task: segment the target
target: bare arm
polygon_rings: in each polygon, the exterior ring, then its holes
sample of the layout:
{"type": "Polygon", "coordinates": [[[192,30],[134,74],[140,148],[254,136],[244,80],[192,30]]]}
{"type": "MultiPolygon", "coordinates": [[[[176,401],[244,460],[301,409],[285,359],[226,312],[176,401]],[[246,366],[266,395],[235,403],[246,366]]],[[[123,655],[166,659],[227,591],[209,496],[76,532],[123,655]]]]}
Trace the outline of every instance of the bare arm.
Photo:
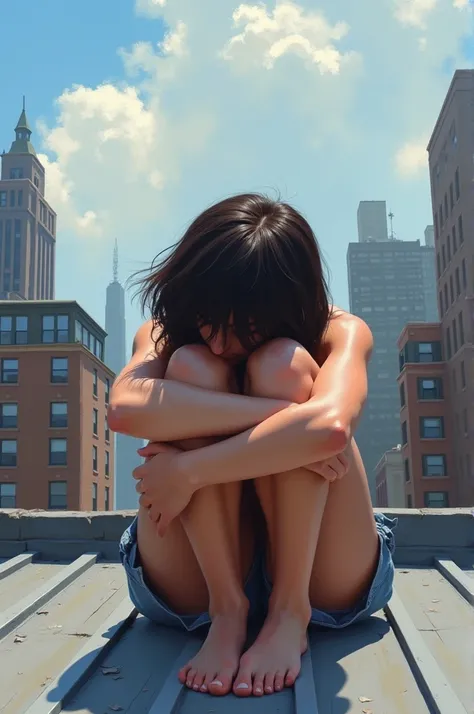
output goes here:
{"type": "Polygon", "coordinates": [[[112,388],[108,417],[110,428],[114,431],[149,440],[166,442],[206,436],[235,434],[256,425],[289,406],[287,401],[215,392],[174,381],[164,379],[169,356],[161,349],[156,349],[152,336],[152,324],[151,320],[140,327],[135,337],[133,354],[130,362],[118,376],[112,388]]]}
{"type": "Polygon", "coordinates": [[[333,319],[333,323],[328,330],[327,357],[319,372],[315,385],[315,395],[305,404],[293,406],[267,419],[255,427],[224,441],[199,449],[181,454],[176,457],[178,470],[190,481],[195,489],[215,483],[221,483],[256,478],[286,471],[326,459],[342,451],[347,447],[367,396],[367,365],[372,349],[372,337],[367,324],[355,317],[343,313],[333,319]]]}

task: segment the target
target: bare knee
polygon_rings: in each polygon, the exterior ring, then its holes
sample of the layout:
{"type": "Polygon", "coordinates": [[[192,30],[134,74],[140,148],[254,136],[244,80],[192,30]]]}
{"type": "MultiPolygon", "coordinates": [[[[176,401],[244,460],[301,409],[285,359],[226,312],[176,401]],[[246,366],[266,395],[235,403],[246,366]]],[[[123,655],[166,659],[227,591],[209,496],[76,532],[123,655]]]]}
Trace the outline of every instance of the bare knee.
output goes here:
{"type": "Polygon", "coordinates": [[[216,391],[231,391],[233,373],[230,365],[220,358],[216,356],[204,345],[195,345],[186,345],[179,348],[173,353],[169,361],[165,377],[169,379],[216,391]]]}
{"type": "Polygon", "coordinates": [[[284,338],[278,338],[266,344],[254,352],[249,358],[247,365],[247,375],[250,393],[256,395],[289,400],[298,403],[303,403],[309,399],[319,367],[309,353],[298,342],[284,338]]]}

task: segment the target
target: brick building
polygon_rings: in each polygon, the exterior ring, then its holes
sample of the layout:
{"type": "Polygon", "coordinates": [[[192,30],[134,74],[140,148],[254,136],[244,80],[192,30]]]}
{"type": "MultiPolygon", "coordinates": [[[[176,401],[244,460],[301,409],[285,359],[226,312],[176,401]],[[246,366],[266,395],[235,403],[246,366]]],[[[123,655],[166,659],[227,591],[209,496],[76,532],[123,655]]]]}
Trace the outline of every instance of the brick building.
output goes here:
{"type": "Polygon", "coordinates": [[[108,510],[113,508],[114,443],[107,425],[108,394],[115,374],[103,363],[105,332],[75,301],[9,301],[0,301],[0,508],[91,510],[108,510]]]}
{"type": "Polygon", "coordinates": [[[375,470],[376,503],[377,507],[405,508],[406,502],[404,470],[404,463],[401,445],[398,445],[385,453],[378,463],[375,470]]]}
{"type": "Polygon", "coordinates": [[[441,326],[437,323],[409,323],[399,337],[400,361],[399,387],[401,411],[402,451],[405,480],[406,507],[444,507],[460,505],[456,474],[456,466],[453,456],[453,438],[454,426],[450,418],[451,407],[446,364],[442,358],[441,326]]]}

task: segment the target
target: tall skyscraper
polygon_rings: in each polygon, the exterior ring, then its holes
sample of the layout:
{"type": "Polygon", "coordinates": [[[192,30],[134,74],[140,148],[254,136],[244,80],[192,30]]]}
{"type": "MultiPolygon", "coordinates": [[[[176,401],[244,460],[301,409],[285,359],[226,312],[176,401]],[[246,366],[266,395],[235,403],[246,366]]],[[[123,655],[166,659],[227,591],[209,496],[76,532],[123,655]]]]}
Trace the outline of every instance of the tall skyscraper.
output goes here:
{"type": "MultiPolygon", "coordinates": [[[[107,336],[105,342],[105,364],[117,375],[121,372],[127,361],[126,337],[125,302],[125,291],[118,278],[118,247],[116,241],[114,250],[113,267],[113,280],[108,286],[106,292],[106,306],[105,325],[107,336]]],[[[143,441],[126,435],[117,434],[115,451],[115,509],[120,510],[135,509],[138,505],[138,495],[135,489],[136,483],[132,476],[133,470],[142,462],[136,451],[143,445],[143,441]]]]}
{"type": "Polygon", "coordinates": [[[31,131],[24,106],[15,129],[15,138],[9,151],[2,154],[1,161],[0,196],[0,299],[27,299],[31,300],[54,299],[54,288],[56,229],[56,214],[45,199],[45,170],[38,158],[31,142],[31,131]]]}
{"type": "MultiPolygon", "coordinates": [[[[369,397],[357,431],[356,437],[367,472],[372,496],[375,503],[375,467],[384,454],[401,442],[399,410],[400,409],[397,379],[399,371],[397,339],[409,319],[422,322],[426,321],[430,307],[427,303],[429,293],[424,276],[424,249],[418,241],[385,240],[384,233],[382,239],[349,244],[347,256],[350,305],[351,312],[365,320],[371,329],[374,337],[374,349],[368,372],[369,384],[369,397]]],[[[368,206],[374,202],[364,202],[368,206]]],[[[434,262],[432,268],[434,282],[434,262]]]]}
{"type": "Polygon", "coordinates": [[[435,234],[437,285],[443,352],[452,394],[449,418],[454,427],[454,450],[460,503],[474,503],[474,241],[474,202],[473,179],[474,133],[474,70],[456,70],[428,145],[430,177],[435,234]]]}
{"type": "Polygon", "coordinates": [[[388,241],[387,212],[385,201],[360,201],[357,214],[358,232],[358,239],[360,243],[388,241]]]}

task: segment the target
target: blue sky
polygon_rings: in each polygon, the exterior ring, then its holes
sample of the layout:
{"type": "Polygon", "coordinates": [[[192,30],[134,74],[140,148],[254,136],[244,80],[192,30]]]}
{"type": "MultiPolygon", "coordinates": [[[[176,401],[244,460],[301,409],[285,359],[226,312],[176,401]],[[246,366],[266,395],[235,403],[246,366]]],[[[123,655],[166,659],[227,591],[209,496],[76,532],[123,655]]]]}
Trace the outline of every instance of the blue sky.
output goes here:
{"type": "MultiPolygon", "coordinates": [[[[232,192],[252,190],[278,191],[306,214],[314,228],[330,270],[330,286],[335,303],[347,308],[346,250],[348,242],[357,240],[356,213],[359,200],[384,199],[394,214],[395,234],[405,240],[422,239],[425,226],[432,221],[425,147],[455,68],[474,67],[473,3],[468,0],[287,0],[241,3],[237,0],[74,0],[3,0],[0,63],[4,68],[0,112],[0,149],[9,148],[24,93],[35,146],[48,171],[47,197],[58,214],[56,297],[77,300],[103,325],[105,288],[111,278],[113,241],[119,239],[121,279],[149,263],[156,254],[179,237],[184,227],[204,206],[232,192]]],[[[129,343],[140,321],[138,305],[128,304],[129,343]]]]}

